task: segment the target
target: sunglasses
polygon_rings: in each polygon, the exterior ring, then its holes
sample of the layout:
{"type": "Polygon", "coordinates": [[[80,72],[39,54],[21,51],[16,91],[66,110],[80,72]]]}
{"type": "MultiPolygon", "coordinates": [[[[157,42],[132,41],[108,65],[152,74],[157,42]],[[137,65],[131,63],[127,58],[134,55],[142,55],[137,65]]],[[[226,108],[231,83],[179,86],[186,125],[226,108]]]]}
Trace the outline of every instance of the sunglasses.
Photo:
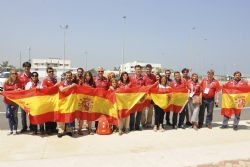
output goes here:
{"type": "Polygon", "coordinates": [[[17,75],[17,73],[10,73],[13,75],[17,75]]]}
{"type": "Polygon", "coordinates": [[[32,75],[32,77],[38,77],[38,75],[32,75]]]}
{"type": "Polygon", "coordinates": [[[53,73],[55,71],[48,71],[48,73],[53,73]]]}

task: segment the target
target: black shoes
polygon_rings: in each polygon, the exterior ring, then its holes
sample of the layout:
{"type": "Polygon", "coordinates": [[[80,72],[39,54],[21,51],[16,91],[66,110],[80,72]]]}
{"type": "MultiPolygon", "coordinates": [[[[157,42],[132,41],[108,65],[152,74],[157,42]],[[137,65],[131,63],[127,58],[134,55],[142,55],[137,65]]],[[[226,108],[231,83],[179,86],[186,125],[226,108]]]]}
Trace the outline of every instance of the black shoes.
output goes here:
{"type": "Polygon", "coordinates": [[[65,134],[61,133],[58,133],[57,136],[59,138],[60,138],[65,134]]]}
{"type": "Polygon", "coordinates": [[[179,128],[185,129],[186,127],[183,125],[178,125],[178,129],[179,128]]]}
{"type": "Polygon", "coordinates": [[[227,125],[223,125],[219,128],[221,129],[225,129],[229,127],[227,125]]]}
{"type": "Polygon", "coordinates": [[[238,126],[236,125],[234,125],[233,128],[233,130],[237,131],[238,130],[238,126]]]}

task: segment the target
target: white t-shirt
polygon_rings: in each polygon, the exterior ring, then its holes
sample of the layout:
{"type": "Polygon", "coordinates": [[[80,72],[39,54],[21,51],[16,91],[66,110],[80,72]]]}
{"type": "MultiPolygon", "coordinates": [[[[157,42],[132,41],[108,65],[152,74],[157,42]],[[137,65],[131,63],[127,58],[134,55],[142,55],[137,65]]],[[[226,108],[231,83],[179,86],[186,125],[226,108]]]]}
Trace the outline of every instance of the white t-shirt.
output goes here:
{"type": "MultiPolygon", "coordinates": [[[[25,90],[29,90],[29,89],[33,88],[33,84],[32,81],[29,81],[25,86],[25,90]]],[[[38,81],[36,88],[43,88],[41,83],[42,82],[38,81]]]]}

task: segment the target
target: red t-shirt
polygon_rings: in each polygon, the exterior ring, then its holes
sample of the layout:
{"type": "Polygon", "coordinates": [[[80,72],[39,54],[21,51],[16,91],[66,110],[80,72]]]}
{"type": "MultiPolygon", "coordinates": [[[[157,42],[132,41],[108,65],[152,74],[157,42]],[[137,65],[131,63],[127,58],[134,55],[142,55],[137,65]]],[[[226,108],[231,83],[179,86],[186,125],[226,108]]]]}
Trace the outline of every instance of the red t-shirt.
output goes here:
{"type": "Polygon", "coordinates": [[[106,77],[101,78],[97,76],[98,77],[94,77],[94,80],[96,88],[102,88],[106,90],[110,89],[109,88],[109,84],[108,81],[106,77]]]}
{"type": "Polygon", "coordinates": [[[68,82],[65,80],[66,81],[62,81],[60,82],[60,86],[61,86],[65,87],[73,84],[73,82],[68,82]]]}
{"type": "Polygon", "coordinates": [[[242,80],[238,81],[238,82],[234,80],[232,80],[228,81],[225,85],[226,86],[232,87],[236,87],[247,86],[248,84],[248,82],[244,80],[242,80]]]}
{"type": "Polygon", "coordinates": [[[126,89],[131,87],[130,83],[126,83],[126,84],[120,81],[118,83],[118,88],[126,89]]]}
{"type": "MultiPolygon", "coordinates": [[[[7,80],[4,84],[3,90],[6,91],[13,91],[18,89],[19,87],[21,90],[21,85],[18,81],[14,83],[8,83],[7,80]]],[[[4,102],[8,104],[15,104],[15,103],[11,101],[4,97],[4,102]]]]}
{"type": "Polygon", "coordinates": [[[191,80],[189,80],[187,84],[188,89],[190,93],[194,93],[194,95],[200,95],[201,91],[201,87],[199,83],[200,82],[194,82],[191,80]]]}
{"type": "Polygon", "coordinates": [[[211,80],[213,81],[209,81],[206,77],[205,79],[203,79],[200,85],[201,85],[202,93],[202,97],[205,98],[214,98],[216,91],[217,93],[220,89],[220,85],[218,81],[219,80],[213,79],[211,80]]]}
{"type": "Polygon", "coordinates": [[[182,78],[178,83],[175,79],[171,81],[170,86],[171,87],[174,89],[175,88],[187,88],[187,84],[185,79],[182,78]]]}
{"type": "Polygon", "coordinates": [[[154,74],[150,74],[150,75],[145,74],[143,78],[145,80],[145,84],[146,86],[151,85],[153,85],[156,81],[156,76],[154,74]]]}
{"type": "Polygon", "coordinates": [[[18,82],[20,83],[21,87],[21,89],[25,89],[25,85],[31,80],[31,72],[30,75],[27,75],[24,71],[23,73],[19,73],[18,76],[18,82]]]}
{"type": "Polygon", "coordinates": [[[50,87],[54,86],[57,82],[57,79],[56,78],[52,78],[52,79],[48,77],[44,79],[42,83],[42,87],[47,88],[45,87],[50,87]]]}
{"type": "Polygon", "coordinates": [[[145,86],[145,81],[142,75],[141,74],[138,78],[136,75],[136,74],[132,75],[130,77],[130,83],[131,87],[138,87],[145,86]]]}

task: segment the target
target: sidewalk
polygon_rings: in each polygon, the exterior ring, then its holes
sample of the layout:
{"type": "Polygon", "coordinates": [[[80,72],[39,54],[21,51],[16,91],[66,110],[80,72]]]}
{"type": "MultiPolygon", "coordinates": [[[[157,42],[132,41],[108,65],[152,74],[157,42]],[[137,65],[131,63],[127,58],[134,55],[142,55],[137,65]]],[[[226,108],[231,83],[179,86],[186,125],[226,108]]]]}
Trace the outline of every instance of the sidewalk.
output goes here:
{"type": "Polygon", "coordinates": [[[151,130],[146,130],[139,132],[133,132],[120,136],[116,134],[105,136],[98,135],[78,137],[73,138],[66,136],[58,139],[56,135],[52,136],[34,136],[27,134],[7,136],[8,131],[0,131],[0,167],[47,166],[58,166],[62,167],[77,166],[136,166],[171,166],[193,166],[207,164],[206,166],[212,166],[212,163],[217,163],[225,160],[250,159],[250,121],[241,121],[239,130],[234,132],[232,128],[226,129],[219,129],[219,122],[212,130],[205,128],[196,131],[190,128],[188,129],[168,130],[164,132],[154,132],[151,130]]]}

